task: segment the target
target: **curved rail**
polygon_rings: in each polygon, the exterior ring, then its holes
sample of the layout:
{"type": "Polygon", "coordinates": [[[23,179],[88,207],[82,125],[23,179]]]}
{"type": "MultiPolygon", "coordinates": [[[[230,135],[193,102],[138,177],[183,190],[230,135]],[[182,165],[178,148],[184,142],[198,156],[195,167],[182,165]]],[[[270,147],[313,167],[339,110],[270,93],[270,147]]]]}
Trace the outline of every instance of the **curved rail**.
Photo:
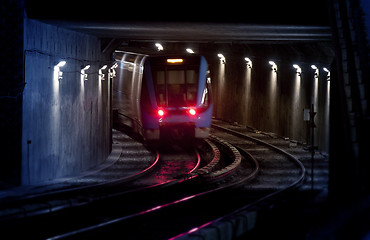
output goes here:
{"type": "MultiPolygon", "coordinates": [[[[170,207],[178,204],[187,202],[193,199],[202,197],[212,193],[215,193],[235,186],[254,177],[258,171],[258,162],[251,156],[245,156],[249,159],[253,159],[252,161],[256,166],[253,172],[238,180],[231,183],[219,186],[219,185],[215,188],[190,195],[186,196],[170,202],[146,209],[140,212],[135,213],[113,219],[73,231],[49,238],[50,239],[58,239],[72,237],[78,237],[82,236],[86,234],[88,235],[95,231],[100,231],[105,228],[108,228],[114,224],[118,224],[130,219],[137,218],[150,213],[163,210],[170,207]]],[[[211,144],[216,154],[215,155],[210,163],[210,166],[207,165],[205,168],[211,169],[216,162],[219,161],[219,151],[215,145],[211,144]]],[[[174,180],[170,183],[181,182],[183,180],[174,180]]],[[[235,156],[235,158],[241,157],[239,152],[235,156]]],[[[193,171],[189,171],[190,175],[195,176],[193,171]],[[193,172],[193,174],[190,173],[193,172]]],[[[233,164],[236,160],[238,162],[240,161],[234,159],[233,164]]],[[[234,147],[234,151],[238,151],[234,147]]],[[[202,169],[198,170],[201,171],[202,169]]]]}
{"type": "Polygon", "coordinates": [[[24,196],[20,198],[15,199],[11,199],[11,201],[2,203],[3,208],[8,208],[15,209],[15,211],[0,211],[0,219],[13,218],[19,218],[26,217],[31,215],[33,216],[41,214],[49,213],[75,206],[71,203],[68,204],[64,201],[60,201],[59,205],[54,203],[49,206],[48,202],[54,201],[56,199],[62,199],[69,198],[75,196],[81,196],[84,192],[89,194],[92,192],[99,191],[105,189],[109,187],[113,187],[136,179],[141,177],[147,174],[154,169],[157,165],[159,161],[159,154],[160,153],[156,152],[154,161],[151,165],[137,173],[131,175],[116,179],[108,181],[97,183],[81,186],[77,186],[64,189],[60,189],[54,190],[50,192],[46,192],[24,196]],[[45,207],[38,208],[34,209],[23,210],[23,205],[29,205],[30,203],[34,204],[38,204],[45,207]]]}
{"type": "Polygon", "coordinates": [[[305,176],[305,168],[304,166],[296,157],[282,149],[279,148],[273,145],[253,137],[244,134],[215,124],[212,124],[213,127],[223,131],[226,132],[230,133],[239,137],[253,141],[266,146],[275,150],[276,151],[281,153],[287,156],[288,158],[299,166],[301,173],[301,174],[298,179],[294,182],[288,187],[289,189],[294,186],[300,183],[304,180],[305,176]]]}
{"type": "MultiPolygon", "coordinates": [[[[192,229],[187,232],[183,233],[171,238],[171,240],[178,239],[190,239],[189,235],[192,234],[203,239],[208,239],[206,234],[207,232],[206,228],[213,229],[217,229],[217,231],[220,236],[223,229],[226,230],[230,228],[229,223],[231,223],[236,235],[235,237],[239,237],[246,232],[253,229],[256,219],[257,215],[256,211],[252,209],[259,204],[298,186],[301,182],[302,183],[305,177],[305,168],[303,164],[295,157],[289,153],[275,146],[258,139],[224,127],[214,124],[212,124],[213,127],[236,136],[253,141],[266,146],[275,150],[285,155],[299,167],[301,172],[300,176],[293,182],[283,189],[278,190],[269,194],[238,209],[222,217],[216,219],[200,226],[192,229]]],[[[212,235],[212,239],[216,236],[212,235]]]]}
{"type": "Polygon", "coordinates": [[[201,158],[199,153],[196,149],[195,151],[197,156],[197,162],[195,166],[193,166],[195,167],[191,169],[187,174],[191,174],[196,171],[199,167],[201,162],[201,158]]]}

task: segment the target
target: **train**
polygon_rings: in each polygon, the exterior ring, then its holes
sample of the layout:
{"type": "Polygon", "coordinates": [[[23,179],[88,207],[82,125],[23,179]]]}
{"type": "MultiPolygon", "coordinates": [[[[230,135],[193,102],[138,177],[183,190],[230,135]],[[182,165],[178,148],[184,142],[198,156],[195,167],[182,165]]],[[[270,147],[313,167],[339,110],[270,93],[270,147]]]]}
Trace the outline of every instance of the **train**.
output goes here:
{"type": "Polygon", "coordinates": [[[174,139],[172,140],[207,138],[210,132],[213,108],[211,81],[207,62],[204,56],[192,54],[190,55],[181,54],[159,55],[149,55],[116,51],[114,57],[117,64],[116,72],[116,76],[113,81],[113,110],[118,112],[119,115],[125,119],[125,124],[131,127],[134,132],[138,133],[147,141],[152,141],[164,139],[174,139]]]}

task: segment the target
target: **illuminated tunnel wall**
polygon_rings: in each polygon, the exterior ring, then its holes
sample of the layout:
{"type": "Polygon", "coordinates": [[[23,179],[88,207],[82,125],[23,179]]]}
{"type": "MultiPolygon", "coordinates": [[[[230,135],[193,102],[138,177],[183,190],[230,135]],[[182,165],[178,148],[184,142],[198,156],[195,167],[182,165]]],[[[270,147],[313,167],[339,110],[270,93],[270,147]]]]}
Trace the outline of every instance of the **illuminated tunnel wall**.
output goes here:
{"type": "Polygon", "coordinates": [[[26,84],[23,95],[22,164],[22,184],[33,184],[39,182],[62,177],[70,176],[93,167],[106,160],[111,148],[110,103],[110,81],[105,74],[105,80],[100,80],[98,72],[102,64],[101,47],[99,38],[60,28],[30,19],[25,19],[24,26],[24,44],[25,80],[26,84]],[[87,80],[81,77],[81,69],[90,64],[90,68],[85,71],[87,80]],[[63,60],[67,62],[63,66],[55,66],[63,60]]]}
{"type": "Polygon", "coordinates": [[[215,105],[214,116],[230,122],[234,122],[267,132],[271,132],[283,137],[287,137],[292,140],[305,143],[310,143],[310,135],[308,125],[303,119],[303,110],[309,108],[313,103],[317,114],[315,120],[317,127],[315,131],[315,145],[319,146],[319,151],[328,152],[329,144],[329,115],[330,81],[327,81],[327,73],[322,70],[323,67],[329,68],[333,57],[329,48],[329,57],[321,52],[304,59],[298,54],[294,55],[284,50],[270,54],[268,46],[262,54],[243,50],[231,51],[231,47],[223,52],[227,63],[222,64],[216,54],[207,58],[212,62],[211,69],[215,105]],[[319,69],[319,76],[315,79],[315,71],[310,67],[315,63],[319,69]],[[272,70],[269,60],[274,61],[277,65],[277,71],[272,70]],[[302,73],[298,74],[292,64],[298,64],[301,68],[302,73]],[[249,57],[252,62],[252,69],[246,64],[245,57],[249,57]]]}

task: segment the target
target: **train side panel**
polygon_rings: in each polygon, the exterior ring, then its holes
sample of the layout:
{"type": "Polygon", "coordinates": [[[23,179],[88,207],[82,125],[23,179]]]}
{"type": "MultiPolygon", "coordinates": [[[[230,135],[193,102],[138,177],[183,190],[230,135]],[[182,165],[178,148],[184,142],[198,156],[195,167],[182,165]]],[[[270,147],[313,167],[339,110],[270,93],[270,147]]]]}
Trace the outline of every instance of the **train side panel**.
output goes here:
{"type": "Polygon", "coordinates": [[[150,63],[150,59],[147,59],[144,64],[141,97],[140,101],[141,113],[141,118],[143,129],[143,135],[145,139],[150,140],[155,140],[160,138],[159,129],[159,120],[156,113],[158,109],[156,99],[152,76],[150,63]]]}

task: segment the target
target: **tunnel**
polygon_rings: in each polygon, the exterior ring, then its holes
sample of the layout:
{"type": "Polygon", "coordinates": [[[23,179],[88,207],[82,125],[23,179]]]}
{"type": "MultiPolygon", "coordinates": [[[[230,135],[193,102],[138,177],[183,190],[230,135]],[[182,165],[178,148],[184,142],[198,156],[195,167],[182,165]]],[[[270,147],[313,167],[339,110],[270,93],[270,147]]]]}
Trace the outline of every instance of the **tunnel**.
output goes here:
{"type": "MultiPolygon", "coordinates": [[[[156,50],[155,43],[160,42],[168,52],[184,52],[186,48],[190,48],[198,54],[204,55],[210,63],[213,82],[212,88],[220,102],[214,110],[214,117],[270,132],[302,142],[308,142],[307,127],[303,120],[303,109],[310,108],[310,103],[314,101],[318,112],[318,126],[315,143],[324,152],[328,153],[328,82],[322,68],[329,68],[334,56],[329,26],[312,25],[303,24],[289,25],[285,23],[269,25],[237,23],[232,19],[223,23],[211,18],[212,22],[185,22],[187,16],[181,15],[178,22],[162,21],[158,19],[151,23],[145,21],[149,15],[144,14],[140,22],[126,22],[122,20],[131,18],[131,13],[119,18],[120,10],[103,13],[98,11],[96,6],[79,6],[88,9],[84,14],[69,8],[67,4],[50,9],[51,15],[46,11],[39,11],[44,1],[27,1],[14,8],[14,12],[25,6],[24,21],[18,24],[23,33],[24,39],[22,43],[24,63],[22,122],[21,155],[13,155],[18,157],[18,163],[10,163],[10,168],[17,169],[14,174],[21,184],[29,184],[72,175],[97,165],[105,160],[111,150],[112,106],[112,78],[107,75],[113,64],[112,54],[116,50],[123,50],[148,54],[156,50]],[[313,64],[319,65],[321,73],[317,85],[313,86],[314,71],[309,68],[313,64]],[[268,62],[273,59],[278,65],[278,71],[270,74],[268,62]],[[292,64],[299,64],[303,70],[298,79],[292,64]],[[221,64],[217,56],[221,52],[227,60],[221,64]],[[247,56],[253,63],[253,67],[249,68],[244,60],[247,56]],[[93,19],[95,14],[101,15],[101,22],[93,19]],[[231,106],[238,106],[238,111],[229,112],[231,106]],[[69,12],[67,20],[64,15],[65,10],[69,12]],[[119,24],[113,21],[122,18],[119,24]]],[[[306,20],[302,16],[298,22],[306,20]]],[[[276,14],[272,13],[270,17],[274,18],[276,14]]]]}
{"type": "Polygon", "coordinates": [[[113,92],[117,67],[113,56],[117,51],[148,55],[159,52],[203,55],[209,64],[211,83],[214,100],[213,118],[256,131],[262,131],[295,144],[305,145],[329,158],[330,164],[329,190],[333,197],[342,196],[343,188],[348,201],[369,195],[368,159],[370,155],[367,144],[369,129],[368,93],[369,65],[368,57],[369,13],[366,0],[347,1],[337,0],[301,2],[296,1],[248,3],[244,6],[237,2],[209,3],[202,6],[193,1],[178,5],[170,4],[170,11],[165,10],[166,3],[145,3],[143,7],[131,2],[105,4],[101,2],[92,3],[67,1],[53,4],[40,0],[6,1],[0,17],[7,21],[1,34],[4,43],[1,50],[2,76],[0,100],[2,115],[1,131],[2,135],[0,180],[4,187],[33,185],[73,176],[104,163],[112,151],[112,132],[115,107],[113,92]]]}
{"type": "MultiPolygon", "coordinates": [[[[265,28],[262,32],[258,29],[250,30],[239,30],[250,26],[223,26],[201,25],[197,28],[209,28],[214,30],[209,31],[196,42],[184,39],[180,41],[176,32],[166,36],[157,31],[152,37],[144,25],[137,35],[144,35],[143,39],[136,39],[134,34],[127,40],[113,38],[108,41],[105,37],[115,37],[120,34],[125,35],[124,30],[102,26],[92,26],[97,29],[110,29],[106,34],[99,30],[96,34],[104,34],[104,41],[91,34],[92,28],[79,25],[61,28],[34,20],[28,19],[25,26],[26,36],[25,46],[27,46],[25,62],[25,80],[27,84],[24,93],[24,103],[38,101],[31,105],[39,109],[24,107],[23,112],[24,141],[22,158],[24,183],[56,177],[61,177],[96,165],[100,162],[78,162],[71,160],[77,156],[82,159],[104,159],[109,152],[109,135],[112,103],[110,99],[113,78],[108,77],[108,71],[113,65],[112,60],[104,56],[112,54],[112,45],[118,50],[147,54],[156,50],[155,41],[147,42],[152,38],[162,38],[161,44],[168,52],[183,51],[190,46],[199,54],[206,56],[211,67],[212,87],[216,97],[214,116],[225,121],[234,122],[276,134],[302,142],[309,143],[308,128],[303,120],[303,110],[314,104],[315,110],[319,113],[316,121],[318,125],[315,143],[321,151],[328,153],[328,134],[330,82],[323,68],[330,68],[334,56],[332,46],[329,41],[330,34],[324,32],[325,28],[297,28],[298,34],[284,27],[265,28]],[[232,42],[228,43],[209,42],[215,39],[231,38],[235,35],[240,35],[240,31],[246,32],[248,36],[234,36],[238,39],[245,38],[240,42],[233,42],[234,39],[223,39],[232,42]],[[31,85],[32,79],[47,78],[51,71],[54,76],[50,86],[45,85],[46,80],[31,85]],[[38,71],[33,73],[33,64],[45,66],[45,73],[38,71]],[[255,43],[253,39],[267,35],[266,43],[255,43]],[[60,37],[53,44],[53,35],[67,36],[67,40],[60,37]],[[277,70],[271,69],[270,63],[271,59],[278,65],[277,70]],[[298,75],[293,64],[298,64],[303,70],[298,75]],[[252,61],[253,67],[249,68],[245,60],[246,56],[252,61]],[[103,50],[109,54],[102,54],[101,49],[102,41],[107,45],[103,50]],[[48,118],[33,116],[41,112],[45,113],[48,118]],[[317,77],[311,65],[319,66],[317,77]],[[30,119],[38,119],[38,126],[27,125],[35,123],[30,119]],[[277,31],[284,40],[275,40],[277,31]],[[225,58],[222,63],[218,56],[221,52],[225,58]],[[58,67],[59,61],[65,61],[66,65],[58,67]],[[224,36],[217,36],[222,27],[224,36]],[[305,35],[312,35],[313,39],[307,40],[305,35]],[[106,80],[100,80],[99,70],[106,80]],[[73,135],[74,141],[64,141],[73,135]],[[40,166],[31,159],[40,160],[40,166]],[[296,43],[285,44],[293,39],[296,43]],[[102,150],[92,146],[103,146],[102,150]],[[327,40],[319,39],[327,36],[327,40]],[[42,176],[45,172],[50,176],[42,176]],[[52,141],[51,147],[46,146],[52,141]],[[69,43],[71,38],[76,40],[69,43]],[[76,27],[81,30],[75,32],[76,27]],[[75,29],[73,33],[69,28],[75,29]],[[45,144],[39,146],[35,143],[45,144]]],[[[182,30],[186,36],[193,36],[192,29],[182,30]]],[[[158,29],[174,29],[174,26],[159,26],[158,29]]]]}

